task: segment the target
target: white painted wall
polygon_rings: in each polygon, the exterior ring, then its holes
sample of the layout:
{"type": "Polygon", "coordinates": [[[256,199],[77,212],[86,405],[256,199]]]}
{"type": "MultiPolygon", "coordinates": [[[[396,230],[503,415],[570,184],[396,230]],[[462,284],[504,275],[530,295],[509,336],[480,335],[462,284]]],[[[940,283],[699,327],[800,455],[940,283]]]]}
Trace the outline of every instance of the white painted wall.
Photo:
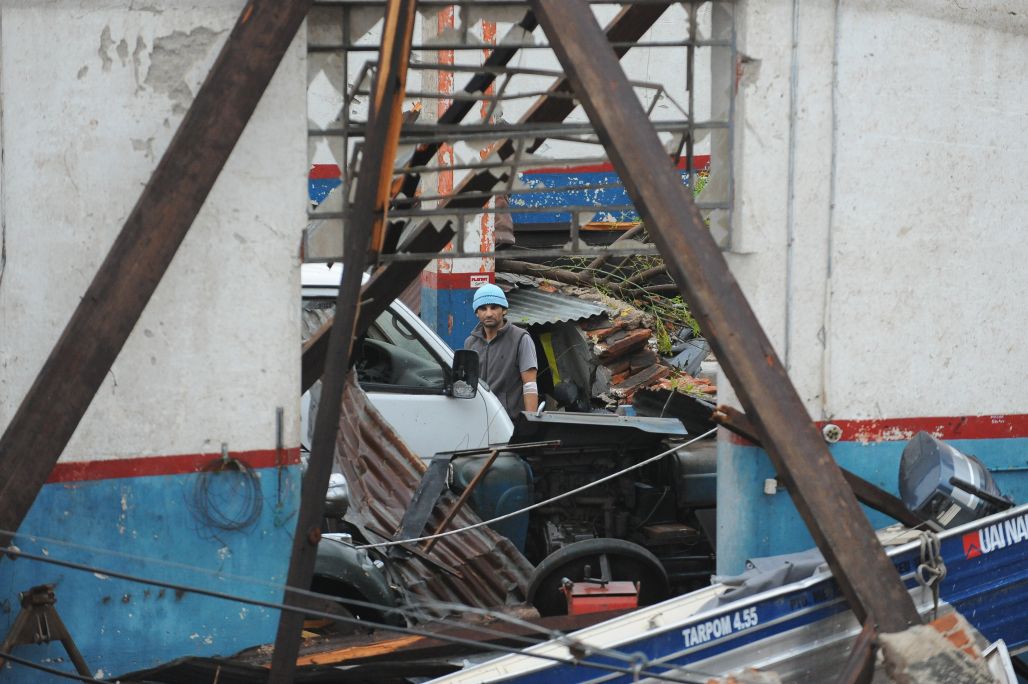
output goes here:
{"type": "Polygon", "coordinates": [[[815,419],[1020,414],[1028,403],[1025,291],[1027,287],[1028,182],[1025,176],[1028,85],[1022,74],[1028,59],[1028,11],[1019,0],[995,0],[957,5],[920,0],[825,3],[762,0],[737,3],[738,48],[743,56],[737,102],[736,150],[737,200],[730,263],[815,419]]]}
{"type": "MultiPolygon", "coordinates": [[[[132,208],[243,6],[243,1],[195,0],[134,5],[101,1],[14,2],[0,4],[0,87],[3,157],[0,173],[0,206],[6,261],[0,282],[0,426],[9,421],[132,208]]],[[[275,407],[285,407],[285,447],[298,445],[299,327],[298,246],[306,215],[305,34],[301,29],[175,259],[66,450],[64,461],[217,451],[225,441],[232,451],[275,447],[275,407]]]]}

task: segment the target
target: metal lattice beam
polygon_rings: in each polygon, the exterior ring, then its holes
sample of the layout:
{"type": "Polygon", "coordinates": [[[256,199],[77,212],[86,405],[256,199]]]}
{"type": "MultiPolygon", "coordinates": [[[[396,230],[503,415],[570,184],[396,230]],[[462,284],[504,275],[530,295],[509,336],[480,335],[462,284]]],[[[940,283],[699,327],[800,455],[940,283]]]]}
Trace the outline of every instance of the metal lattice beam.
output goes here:
{"type": "MultiPolygon", "coordinates": [[[[411,283],[430,262],[428,258],[389,262],[377,271],[362,293],[363,306],[357,331],[358,335],[411,283]]],[[[667,10],[667,4],[640,4],[624,8],[605,28],[607,40],[620,46],[614,50],[619,57],[625,54],[667,10]]],[[[451,200],[442,203],[441,211],[466,210],[479,210],[487,204],[489,193],[495,185],[509,180],[500,168],[493,170],[485,169],[469,175],[455,191],[451,200]]],[[[520,124],[535,124],[563,121],[575,108],[568,79],[561,79],[550,88],[547,96],[541,97],[521,119],[520,124]]],[[[400,252],[430,254],[442,251],[454,236],[454,229],[449,225],[438,228],[426,219],[415,229],[405,245],[399,245],[400,252]]],[[[320,378],[325,365],[327,343],[324,339],[328,327],[315,333],[304,347],[302,358],[302,381],[304,392],[320,378]]],[[[517,153],[517,144],[509,139],[494,145],[498,158],[509,159],[517,153]]],[[[542,135],[532,141],[532,150],[545,142],[542,135]]],[[[534,16],[523,19],[522,27],[534,25],[534,16]]],[[[411,186],[407,175],[403,187],[413,193],[416,182],[411,186]]],[[[455,101],[454,107],[464,107],[455,101]]],[[[505,54],[503,58],[509,60],[511,56],[505,54]]]]}

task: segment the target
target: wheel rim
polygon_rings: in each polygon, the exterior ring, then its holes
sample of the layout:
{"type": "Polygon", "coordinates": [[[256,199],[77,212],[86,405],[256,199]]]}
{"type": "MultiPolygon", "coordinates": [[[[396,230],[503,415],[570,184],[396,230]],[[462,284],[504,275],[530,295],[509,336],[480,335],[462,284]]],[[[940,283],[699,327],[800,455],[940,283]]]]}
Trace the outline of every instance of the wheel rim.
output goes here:
{"type": "Polygon", "coordinates": [[[562,615],[567,613],[567,602],[561,589],[563,577],[579,583],[585,579],[585,568],[589,565],[592,578],[600,577],[601,556],[606,556],[611,572],[610,580],[639,582],[639,605],[648,605],[667,598],[669,594],[669,584],[666,572],[657,557],[641,546],[623,540],[608,538],[596,538],[576,542],[564,547],[543,559],[532,574],[526,598],[544,616],[562,615]]]}

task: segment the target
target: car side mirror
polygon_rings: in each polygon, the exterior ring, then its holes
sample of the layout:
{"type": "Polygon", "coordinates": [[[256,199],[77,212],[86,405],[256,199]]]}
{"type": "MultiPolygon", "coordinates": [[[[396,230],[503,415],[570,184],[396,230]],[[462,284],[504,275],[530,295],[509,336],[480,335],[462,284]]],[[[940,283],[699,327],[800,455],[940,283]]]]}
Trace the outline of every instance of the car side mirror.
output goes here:
{"type": "Polygon", "coordinates": [[[476,397],[479,380],[479,357],[477,351],[462,349],[454,351],[454,356],[449,389],[449,396],[461,399],[470,399],[476,397]]]}

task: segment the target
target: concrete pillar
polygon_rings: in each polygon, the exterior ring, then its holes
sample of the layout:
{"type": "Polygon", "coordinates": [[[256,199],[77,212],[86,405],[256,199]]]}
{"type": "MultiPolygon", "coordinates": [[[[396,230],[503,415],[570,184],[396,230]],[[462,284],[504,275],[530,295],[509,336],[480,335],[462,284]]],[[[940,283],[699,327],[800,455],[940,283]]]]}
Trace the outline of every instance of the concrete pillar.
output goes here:
{"type": "MultiPolygon", "coordinates": [[[[422,274],[421,304],[420,315],[451,348],[460,349],[477,320],[471,307],[474,290],[482,284],[494,281],[494,260],[488,257],[462,258],[444,256],[433,261],[422,274]]],[[[453,218],[455,226],[464,231],[464,250],[470,252],[492,252],[494,243],[492,214],[453,218]]],[[[432,176],[426,176],[424,181],[432,194],[444,195],[450,193],[467,173],[444,170],[432,176]]],[[[448,7],[438,11],[435,23],[428,18],[424,22],[426,38],[447,33],[454,34],[455,18],[453,8],[448,7]]],[[[496,43],[496,22],[485,19],[470,28],[486,43],[496,43]]],[[[437,90],[442,93],[452,92],[455,87],[454,72],[440,71],[435,74],[437,90]]],[[[463,58],[469,61],[474,55],[440,49],[437,60],[442,64],[452,64],[463,58]]],[[[458,154],[452,145],[444,145],[436,157],[436,162],[442,166],[454,164],[458,154]]],[[[440,99],[435,102],[434,118],[438,117],[450,104],[450,100],[440,99]]],[[[449,255],[459,251],[460,233],[446,250],[449,255]]],[[[469,157],[475,152],[465,148],[459,151],[469,157]]],[[[488,108],[484,103],[480,111],[484,116],[488,108]]]]}

